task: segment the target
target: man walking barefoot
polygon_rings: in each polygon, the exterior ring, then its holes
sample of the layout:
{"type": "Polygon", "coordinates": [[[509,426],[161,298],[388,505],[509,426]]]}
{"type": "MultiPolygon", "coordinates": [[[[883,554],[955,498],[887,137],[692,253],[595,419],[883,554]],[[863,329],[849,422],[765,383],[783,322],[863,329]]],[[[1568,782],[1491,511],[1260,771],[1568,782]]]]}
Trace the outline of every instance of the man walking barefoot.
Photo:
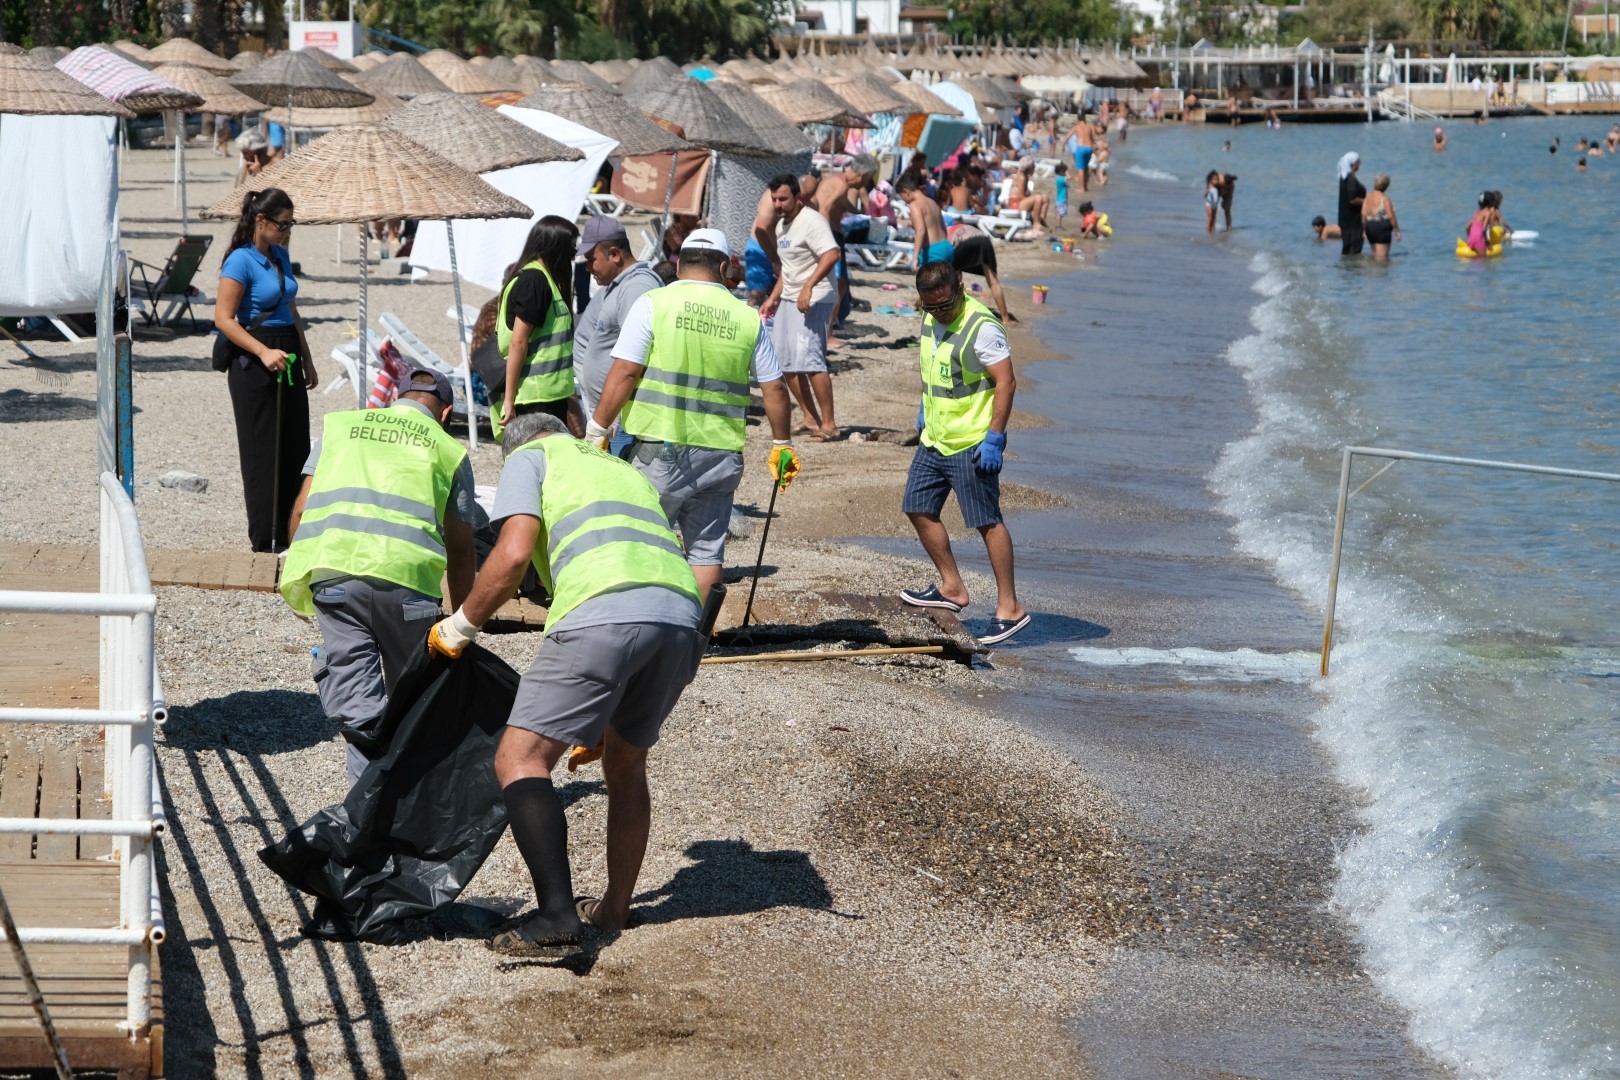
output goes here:
{"type": "Polygon", "coordinates": [[[987,307],[964,293],[959,272],[949,262],[928,264],[917,271],[916,286],[924,315],[920,349],[923,396],[918,417],[920,441],[909,472],[902,506],[939,574],[939,582],[922,589],[902,589],[901,598],[907,604],[959,612],[969,604],[969,595],[939,516],[948,495],[954,492],[966,523],[982,534],[997,585],[996,611],[980,641],[988,646],[1009,639],[1031,622],[1015,592],[1013,546],[999,507],[999,475],[1016,385],[1004,328],[987,307]]]}

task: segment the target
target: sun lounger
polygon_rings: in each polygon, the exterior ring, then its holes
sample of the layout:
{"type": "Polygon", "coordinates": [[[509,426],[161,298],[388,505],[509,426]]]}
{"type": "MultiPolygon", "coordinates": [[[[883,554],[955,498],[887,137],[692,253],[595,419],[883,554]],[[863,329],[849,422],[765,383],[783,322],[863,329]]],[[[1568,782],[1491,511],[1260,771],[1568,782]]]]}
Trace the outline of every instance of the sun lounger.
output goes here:
{"type": "Polygon", "coordinates": [[[452,365],[425,343],[394,313],[383,313],[378,320],[379,324],[407,359],[443,373],[450,378],[452,389],[456,399],[452,406],[453,414],[468,417],[469,441],[476,447],[476,418],[489,418],[489,407],[475,402],[470,366],[463,364],[452,365]]]}
{"type": "MultiPolygon", "coordinates": [[[[474,305],[463,303],[461,307],[461,322],[463,338],[470,345],[472,340],[473,330],[480,313],[480,309],[474,305]]],[[[446,317],[453,321],[457,319],[457,307],[452,303],[446,310],[446,317]]]]}
{"type": "MultiPolygon", "coordinates": [[[[357,340],[333,348],[330,356],[343,369],[338,376],[326,384],[322,393],[329,394],[346,383],[351,386],[359,384],[359,366],[360,344],[357,340]]],[[[380,361],[378,353],[382,339],[368,327],[367,332],[371,347],[368,362],[368,385],[375,382],[376,373],[380,370],[380,361]]]]}
{"type": "Polygon", "coordinates": [[[862,267],[880,270],[887,270],[899,268],[910,268],[915,258],[915,249],[913,244],[899,241],[890,241],[882,243],[852,244],[846,245],[846,251],[856,257],[862,267]]]}
{"type": "Polygon", "coordinates": [[[587,194],[587,204],[594,213],[615,218],[621,217],[629,207],[624,200],[610,193],[587,194]]]}

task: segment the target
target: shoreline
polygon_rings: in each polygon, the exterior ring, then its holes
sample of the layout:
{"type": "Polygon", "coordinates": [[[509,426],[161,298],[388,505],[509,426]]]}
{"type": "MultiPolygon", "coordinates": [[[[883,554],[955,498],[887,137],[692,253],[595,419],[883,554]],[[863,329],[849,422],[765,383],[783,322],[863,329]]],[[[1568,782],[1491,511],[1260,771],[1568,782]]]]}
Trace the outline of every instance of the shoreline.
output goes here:
{"type": "MultiPolygon", "coordinates": [[[[1231,620],[1243,595],[1215,612],[1153,576],[1157,533],[1194,534],[1203,566],[1237,568],[1239,589],[1267,587],[1270,642],[1285,643],[1294,626],[1275,585],[1246,561],[1205,551],[1231,542],[1169,489],[1150,499],[1110,471],[1066,486],[1058,453],[1088,417],[1017,414],[1005,499],[1049,627],[971,669],[930,657],[705,668],[670,721],[650,769],[657,812],[637,904],[646,921],[606,950],[590,972],[501,963],[472,938],[428,939],[403,947],[314,943],[297,932],[306,903],[260,866],[252,852],[343,793],[343,751],[308,682],[308,648],[319,639],[273,595],[160,589],[158,646],[173,717],[158,746],[172,832],[165,842],[167,1049],[171,1075],[323,1075],[348,1068],[426,1076],[507,1076],[557,1066],[582,1075],[1119,1075],[1149,1023],[1169,1024],[1163,1036],[1206,1036],[1221,1019],[1186,991],[1154,1010],[1129,1011],[1195,974],[1209,987],[1268,984],[1248,953],[1218,949],[1231,926],[1194,904],[1191,934],[1174,902],[1207,884],[1229,890],[1250,865],[1206,844],[1210,865],[1169,855],[1176,831],[1142,814],[1144,795],[1175,801],[1174,774],[1099,730],[1148,712],[1172,743],[1211,716],[1235,734],[1261,710],[1282,730],[1304,722],[1287,693],[1213,703],[1176,687],[1116,674],[1054,690],[1042,657],[1096,636],[1085,621],[1105,606],[1139,616],[1109,620],[1101,645],[1182,643],[1172,611],[1231,620]],[[1039,511],[1064,508],[1107,542],[1059,568],[1039,511]],[[1094,711],[1088,742],[1052,720],[1062,697],[1094,711]]],[[[862,439],[804,446],[804,471],[779,504],[755,609],[764,621],[814,625],[871,616],[848,607],[848,596],[886,596],[930,571],[898,506],[916,397],[916,350],[884,347],[911,323],[860,311],[836,361],[841,424],[862,439]]],[[[242,508],[224,380],[207,369],[207,337],[182,335],[172,343],[136,342],[137,468],[144,479],[181,466],[214,480],[202,497],[140,484],[136,503],[150,547],[242,547],[242,508]]],[[[38,422],[0,425],[4,459],[24,463],[51,436],[62,483],[0,517],[3,539],[93,542],[95,519],[82,474],[93,468],[93,346],[37,346],[47,361],[1,369],[0,402],[38,422]]],[[[1126,227],[1097,262],[1009,248],[1002,274],[1022,323],[1012,330],[1019,367],[1050,360],[1021,390],[1021,404],[1052,401],[1064,355],[1038,340],[1079,309],[1060,303],[1033,315],[1024,275],[1038,273],[1062,297],[1099,292],[1132,241],[1126,227]]],[[[327,230],[300,245],[312,349],[322,358],[354,322],[353,265],[333,266],[327,230]]],[[[151,259],[172,240],[163,152],[135,152],[124,197],[130,248],[151,259]]],[[[446,279],[373,281],[372,312],[396,311],[443,356],[455,355],[446,279]]],[[[601,885],[604,798],[589,769],[566,784],[577,892],[601,885]]],[[[526,869],[505,838],[462,899],[507,911],[530,901],[526,869]]],[[[953,507],[947,515],[975,596],[991,585],[953,507]]],[[[533,657],[537,634],[497,634],[483,642],[520,669],[533,657]]],[[[746,471],[737,506],[757,521],[769,490],[763,468],[746,471]]],[[[1398,1017],[1347,991],[1339,1000],[1386,1036],[1398,1017]]],[[[732,542],[727,580],[747,579],[758,543],[753,532],[732,542]]],[[[1289,931],[1320,927],[1310,890],[1290,894],[1289,931]]],[[[1228,760],[1226,778],[1258,796],[1266,771],[1228,760]]],[[[1348,808],[1333,798],[1316,844],[1340,835],[1348,808]]],[[[1303,780],[1288,788],[1285,810],[1322,811],[1303,780]]],[[[909,285],[905,274],[860,274],[860,294],[882,303],[876,281],[909,285]]],[[[498,475],[498,455],[482,440],[473,463],[483,484],[498,475]]],[[[1357,982],[1341,948],[1318,984],[1357,982]]],[[[347,389],[312,398],[313,412],[353,406],[347,389]]],[[[1290,1040],[1280,1023],[1250,1041],[1281,1053],[1290,1040]]],[[[1207,1039],[1192,1038],[1200,1069],[1223,1057],[1207,1039]]],[[[191,186],[200,205],[225,185],[201,176],[191,186]]],[[[749,464],[764,459],[758,427],[750,428],[749,464]]],[[[1277,753],[1270,765],[1306,763],[1309,753],[1277,753]]],[[[725,620],[736,623],[744,590],[735,589],[725,620]]],[[[1093,417],[1102,442],[1114,417],[1093,417]]]]}

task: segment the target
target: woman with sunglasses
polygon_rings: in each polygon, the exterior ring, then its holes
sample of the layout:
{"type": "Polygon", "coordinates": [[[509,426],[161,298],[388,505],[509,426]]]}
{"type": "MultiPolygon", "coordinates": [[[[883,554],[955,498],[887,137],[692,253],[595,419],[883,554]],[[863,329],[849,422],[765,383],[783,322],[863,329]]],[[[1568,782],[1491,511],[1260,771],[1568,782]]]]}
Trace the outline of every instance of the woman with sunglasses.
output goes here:
{"type": "Polygon", "coordinates": [[[301,470],[310,450],[308,393],[319,383],[295,301],[298,289],[287,247],[295,222],[293,202],[282,189],[270,188],[247,195],[222,266],[215,317],[216,329],[233,346],[226,371],[236,425],[251,548],[256,552],[280,551],[287,547],[286,524],[301,483],[301,470]]]}

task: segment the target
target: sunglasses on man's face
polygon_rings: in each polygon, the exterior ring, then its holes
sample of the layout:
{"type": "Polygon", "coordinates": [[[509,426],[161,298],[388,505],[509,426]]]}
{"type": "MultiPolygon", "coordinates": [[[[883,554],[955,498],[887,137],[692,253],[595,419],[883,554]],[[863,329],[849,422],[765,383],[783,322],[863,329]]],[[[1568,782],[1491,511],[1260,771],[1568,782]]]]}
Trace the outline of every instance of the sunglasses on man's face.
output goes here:
{"type": "Polygon", "coordinates": [[[953,290],[944,300],[934,303],[921,302],[919,305],[922,310],[931,314],[949,313],[954,307],[960,295],[960,290],[953,290]]]}

